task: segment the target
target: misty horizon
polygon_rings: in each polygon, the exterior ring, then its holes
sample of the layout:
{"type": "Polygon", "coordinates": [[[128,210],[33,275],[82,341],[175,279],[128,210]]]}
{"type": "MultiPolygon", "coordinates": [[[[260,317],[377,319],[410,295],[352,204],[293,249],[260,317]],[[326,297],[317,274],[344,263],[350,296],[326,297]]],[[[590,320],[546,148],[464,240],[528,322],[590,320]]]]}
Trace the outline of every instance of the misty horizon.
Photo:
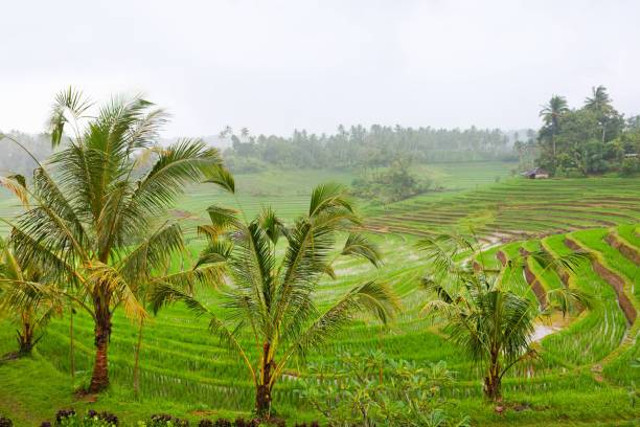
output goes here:
{"type": "Polygon", "coordinates": [[[605,85],[619,109],[628,116],[640,113],[640,89],[631,81],[640,70],[633,40],[639,39],[640,31],[634,21],[640,12],[640,4],[626,1],[601,2],[490,2],[486,3],[429,1],[385,2],[249,2],[190,2],[186,6],[163,2],[97,2],[89,6],[77,1],[38,5],[37,9],[22,3],[5,7],[5,21],[1,29],[3,58],[8,58],[1,70],[0,91],[4,102],[0,108],[0,129],[41,133],[54,94],[70,85],[82,90],[99,104],[114,95],[140,93],[172,114],[163,137],[215,135],[228,125],[236,129],[247,127],[252,134],[289,135],[296,129],[318,134],[335,132],[339,125],[400,125],[409,127],[502,129],[506,131],[540,127],[539,108],[554,94],[566,96],[570,106],[580,107],[593,86],[605,85]]]}

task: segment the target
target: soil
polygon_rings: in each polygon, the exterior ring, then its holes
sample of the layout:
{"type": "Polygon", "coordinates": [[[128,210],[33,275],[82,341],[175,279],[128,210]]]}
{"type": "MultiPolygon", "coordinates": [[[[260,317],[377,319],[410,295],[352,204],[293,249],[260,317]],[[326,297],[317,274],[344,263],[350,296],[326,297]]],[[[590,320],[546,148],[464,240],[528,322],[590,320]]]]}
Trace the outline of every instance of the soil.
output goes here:
{"type": "Polygon", "coordinates": [[[640,253],[634,248],[627,244],[616,239],[615,234],[611,233],[605,237],[605,241],[611,246],[616,249],[624,256],[636,264],[640,266],[640,253]]]}
{"type": "MultiPolygon", "coordinates": [[[[527,282],[531,287],[543,310],[547,307],[548,302],[546,296],[546,291],[530,268],[527,262],[525,260],[524,267],[524,272],[525,278],[527,282]]],[[[521,255],[525,258],[529,256],[530,253],[525,249],[521,247],[519,250],[521,255]]]]}
{"type": "MultiPolygon", "coordinates": [[[[618,303],[630,325],[634,323],[637,316],[637,313],[631,302],[624,291],[624,280],[619,276],[605,267],[596,258],[592,258],[592,265],[595,272],[602,278],[612,286],[618,297],[618,303]]],[[[574,250],[584,250],[579,244],[569,238],[565,238],[565,245],[574,250]]]]}

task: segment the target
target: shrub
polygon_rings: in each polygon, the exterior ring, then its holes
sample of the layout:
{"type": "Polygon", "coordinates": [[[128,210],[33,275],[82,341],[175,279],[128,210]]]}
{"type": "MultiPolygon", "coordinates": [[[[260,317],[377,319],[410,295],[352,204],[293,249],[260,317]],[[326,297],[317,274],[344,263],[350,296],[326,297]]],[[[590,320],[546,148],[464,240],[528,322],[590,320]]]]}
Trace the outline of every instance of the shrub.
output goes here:
{"type": "Polygon", "coordinates": [[[213,421],[205,419],[204,419],[200,421],[199,420],[198,427],[215,427],[215,425],[213,421]]]}
{"type": "Polygon", "coordinates": [[[13,427],[13,421],[8,418],[1,416],[0,417],[0,427],[13,427]]]}
{"type": "Polygon", "coordinates": [[[256,420],[246,420],[243,418],[237,418],[234,423],[234,427],[258,427],[260,424],[260,422],[256,420]]]}
{"type": "Polygon", "coordinates": [[[638,173],[640,169],[640,161],[636,158],[626,158],[622,161],[621,172],[622,176],[630,176],[634,175],[638,173]]]}
{"type": "Polygon", "coordinates": [[[450,419],[444,411],[454,403],[447,401],[442,391],[445,387],[452,387],[454,383],[453,375],[443,362],[421,366],[415,363],[402,360],[392,360],[378,350],[365,355],[351,355],[347,353],[340,355],[333,369],[327,372],[325,367],[311,366],[311,379],[303,381],[303,396],[320,412],[326,416],[330,425],[396,425],[422,427],[433,426],[469,426],[469,418],[450,419]]]}
{"type": "MultiPolygon", "coordinates": [[[[62,409],[57,412],[55,420],[55,426],[66,427],[115,427],[119,425],[119,421],[116,415],[106,412],[99,413],[93,409],[89,410],[85,416],[81,418],[78,415],[73,409],[62,409]]],[[[41,424],[41,427],[52,427],[52,423],[46,421],[41,424]]]]}
{"type": "Polygon", "coordinates": [[[173,417],[168,414],[156,414],[151,416],[151,420],[145,425],[148,427],[189,427],[189,421],[173,417]]]}

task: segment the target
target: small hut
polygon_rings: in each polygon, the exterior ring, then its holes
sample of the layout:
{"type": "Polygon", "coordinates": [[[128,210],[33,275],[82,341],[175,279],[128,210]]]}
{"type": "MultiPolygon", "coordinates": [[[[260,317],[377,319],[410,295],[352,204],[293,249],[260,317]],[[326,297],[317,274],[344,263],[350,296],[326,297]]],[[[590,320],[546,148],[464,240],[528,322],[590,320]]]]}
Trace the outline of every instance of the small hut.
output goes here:
{"type": "Polygon", "coordinates": [[[522,177],[523,176],[530,179],[545,179],[549,178],[549,173],[545,169],[538,167],[536,168],[522,173],[522,177]]]}

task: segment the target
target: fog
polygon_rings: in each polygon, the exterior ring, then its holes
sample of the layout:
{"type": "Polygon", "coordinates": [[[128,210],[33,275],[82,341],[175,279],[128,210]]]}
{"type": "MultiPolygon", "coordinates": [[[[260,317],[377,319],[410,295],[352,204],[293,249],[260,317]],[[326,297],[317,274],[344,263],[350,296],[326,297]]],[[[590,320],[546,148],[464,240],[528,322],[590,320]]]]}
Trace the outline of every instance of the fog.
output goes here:
{"type": "Polygon", "coordinates": [[[249,128],[253,133],[289,134],[296,128],[319,132],[333,132],[339,124],[401,124],[407,126],[461,127],[473,126],[508,129],[539,127],[538,107],[553,94],[566,95],[571,105],[579,105],[592,86],[605,84],[622,113],[640,114],[640,57],[638,53],[640,2],[628,1],[332,1],[78,1],[60,0],[56,2],[3,2],[0,30],[0,130],[42,131],[54,93],[71,83],[99,101],[115,93],[141,93],[169,110],[173,117],[165,136],[216,134],[226,125],[249,128]]]}

